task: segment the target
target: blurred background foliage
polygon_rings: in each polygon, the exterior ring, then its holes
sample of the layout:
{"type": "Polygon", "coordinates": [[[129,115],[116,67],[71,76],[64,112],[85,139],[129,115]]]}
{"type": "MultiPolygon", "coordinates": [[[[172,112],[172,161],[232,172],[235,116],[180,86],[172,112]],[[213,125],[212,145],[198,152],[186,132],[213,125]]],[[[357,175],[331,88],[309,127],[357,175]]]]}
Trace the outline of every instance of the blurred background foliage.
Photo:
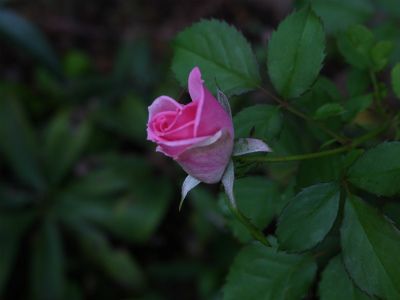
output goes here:
{"type": "MultiPolygon", "coordinates": [[[[324,22],[329,41],[327,62],[322,73],[331,79],[321,78],[312,90],[299,100],[305,110],[322,118],[335,117],[315,110],[326,103],[347,97],[360,97],[359,107],[371,100],[364,93],[367,79],[357,70],[345,66],[332,37],[339,37],[348,26],[359,23],[371,25],[378,40],[390,40],[395,43],[390,62],[400,61],[400,37],[399,33],[400,7],[396,0],[358,0],[268,1],[173,1],[120,1],[2,0],[0,9],[0,299],[38,299],[42,300],[77,299],[220,299],[220,290],[232,259],[242,243],[250,240],[249,234],[229,213],[217,186],[203,187],[193,191],[182,212],[178,213],[180,185],[185,175],[174,163],[155,152],[153,145],[146,141],[147,106],[161,93],[185,101],[189,98],[169,70],[172,55],[169,43],[176,33],[200,18],[216,18],[223,19],[239,28],[252,43],[260,61],[265,61],[267,40],[279,21],[293,9],[310,2],[324,22]],[[346,89],[344,78],[353,79],[351,90],[346,89]]],[[[302,164],[284,163],[266,167],[252,166],[253,177],[240,178],[235,187],[239,206],[266,234],[274,229],[276,216],[295,191],[326,178],[335,178],[335,160],[310,160],[302,164]],[[290,179],[294,171],[301,173],[297,182],[290,179]]],[[[294,119],[283,124],[279,115],[265,123],[261,118],[275,108],[264,107],[259,125],[252,129],[255,136],[271,137],[277,154],[294,154],[309,151],[321,137],[319,131],[310,137],[303,132],[311,129],[294,119]]],[[[235,114],[244,107],[266,101],[261,93],[231,98],[235,114]]],[[[235,120],[238,134],[247,132],[246,114],[238,115],[235,120]]],[[[361,115],[355,122],[362,127],[371,122],[368,115],[361,115]]],[[[353,118],[361,108],[351,108],[347,118],[353,118]]],[[[238,165],[240,177],[250,168],[238,165]]]]}

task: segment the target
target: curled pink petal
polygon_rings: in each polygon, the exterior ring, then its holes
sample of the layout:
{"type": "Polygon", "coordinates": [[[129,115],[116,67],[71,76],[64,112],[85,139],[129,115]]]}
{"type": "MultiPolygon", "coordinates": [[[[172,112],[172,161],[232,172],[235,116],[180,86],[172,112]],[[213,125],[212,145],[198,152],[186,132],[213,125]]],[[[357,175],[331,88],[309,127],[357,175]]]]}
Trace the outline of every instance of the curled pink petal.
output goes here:
{"type": "Polygon", "coordinates": [[[150,105],[148,109],[149,113],[149,120],[151,120],[156,114],[167,111],[175,111],[182,108],[182,105],[177,102],[173,99],[167,96],[161,96],[157,98],[156,98],[152,104],[150,105]]]}

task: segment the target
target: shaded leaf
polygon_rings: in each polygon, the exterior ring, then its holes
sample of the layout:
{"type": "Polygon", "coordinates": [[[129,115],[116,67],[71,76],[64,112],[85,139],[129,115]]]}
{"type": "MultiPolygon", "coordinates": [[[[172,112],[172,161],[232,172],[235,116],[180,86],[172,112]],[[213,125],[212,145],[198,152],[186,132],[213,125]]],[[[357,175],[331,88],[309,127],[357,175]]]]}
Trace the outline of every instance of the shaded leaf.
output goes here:
{"type": "Polygon", "coordinates": [[[227,278],[227,282],[224,287],[223,291],[224,295],[223,300],[240,300],[244,299],[249,300],[276,300],[280,299],[295,300],[302,299],[312,282],[316,272],[317,266],[309,256],[291,255],[271,249],[259,244],[255,244],[246,247],[241,250],[232,265],[227,278]]]}
{"type": "Polygon", "coordinates": [[[319,294],[321,300],[335,300],[339,299],[354,300],[365,300],[372,299],[366,294],[365,294],[355,286],[349,277],[345,269],[340,254],[332,259],[326,267],[322,274],[321,280],[319,284],[319,294]]]}
{"type": "Polygon", "coordinates": [[[9,274],[16,258],[16,256],[19,252],[19,243],[22,236],[28,227],[32,222],[35,214],[29,213],[20,213],[16,214],[6,213],[8,214],[2,213],[0,216],[0,297],[3,293],[3,291],[7,282],[9,274]]]}
{"type": "Polygon", "coordinates": [[[217,86],[227,95],[239,94],[255,88],[260,82],[260,77],[255,57],[250,46],[242,34],[233,27],[224,22],[213,20],[203,20],[195,24],[178,34],[173,43],[174,47],[174,56],[172,64],[172,69],[182,86],[187,86],[188,74],[197,65],[201,70],[205,83],[213,94],[217,91],[217,86]]]}
{"type": "Polygon", "coordinates": [[[351,196],[347,198],[345,206],[345,215],[341,230],[341,243],[344,263],[348,272],[356,284],[365,292],[390,300],[400,298],[400,264],[400,232],[386,219],[376,210],[355,196],[351,196]]]}
{"type": "Polygon", "coordinates": [[[343,30],[347,29],[351,25],[359,23],[363,23],[370,17],[371,17],[374,11],[374,8],[370,0],[345,0],[347,1],[339,0],[312,0],[308,2],[310,2],[314,10],[322,19],[325,27],[328,33],[336,33],[343,30]]]}
{"type": "Polygon", "coordinates": [[[294,98],[305,92],[313,83],[316,79],[322,66],[325,48],[325,39],[322,25],[319,19],[309,7],[288,16],[279,26],[276,31],[272,35],[268,45],[268,59],[267,63],[269,76],[276,90],[285,98],[294,98]]]}
{"type": "Polygon", "coordinates": [[[359,188],[378,195],[390,196],[400,193],[400,185],[397,183],[400,182],[400,142],[386,142],[388,143],[383,143],[365,152],[355,163],[350,169],[348,173],[348,178],[350,182],[359,188]]]}
{"type": "Polygon", "coordinates": [[[299,193],[286,207],[279,218],[276,232],[280,247],[290,251],[303,251],[312,248],[322,241],[334,224],[339,209],[340,189],[336,184],[330,183],[325,183],[312,186],[299,193]]]}
{"type": "Polygon", "coordinates": [[[5,157],[8,163],[18,177],[27,184],[37,189],[43,189],[45,185],[44,179],[39,168],[37,151],[36,138],[32,129],[24,114],[23,110],[13,94],[12,95],[0,89],[0,151],[5,157]]]}
{"type": "Polygon", "coordinates": [[[23,49],[30,55],[42,63],[57,75],[63,74],[62,73],[58,59],[56,55],[46,39],[43,35],[32,23],[18,15],[11,10],[5,9],[0,9],[0,35],[6,38],[13,43],[19,48],[23,49]]]}
{"type": "Polygon", "coordinates": [[[370,54],[370,52],[374,44],[374,35],[369,29],[362,25],[354,25],[349,27],[347,31],[339,35],[337,41],[340,52],[344,57],[349,64],[362,70],[368,69],[372,67],[372,60],[370,54]]]}
{"type": "Polygon", "coordinates": [[[38,232],[34,242],[31,261],[30,277],[31,289],[31,295],[32,299],[47,300],[62,299],[64,292],[64,257],[59,229],[53,220],[46,219],[38,232]]]}
{"type": "Polygon", "coordinates": [[[391,80],[392,88],[396,96],[396,97],[400,99],[400,63],[397,63],[391,72],[391,80]]]}
{"type": "Polygon", "coordinates": [[[88,141],[90,131],[90,127],[88,121],[85,121],[78,125],[72,123],[70,119],[71,118],[70,114],[66,112],[62,112],[54,118],[47,129],[44,143],[43,154],[45,158],[46,166],[50,182],[54,183],[58,183],[66,174],[79,157],[85,146],[88,141]]]}
{"type": "Polygon", "coordinates": [[[241,137],[245,138],[250,137],[250,134],[253,130],[254,132],[253,136],[261,139],[273,139],[280,132],[282,124],[282,117],[278,107],[270,105],[254,105],[246,108],[237,113],[234,118],[235,136],[236,138],[241,137]]]}
{"type": "MultiPolygon", "coordinates": [[[[237,205],[239,209],[246,217],[250,219],[253,224],[262,230],[271,222],[276,213],[280,195],[277,186],[272,182],[262,177],[244,177],[236,180],[234,186],[234,193],[237,205]]],[[[232,228],[234,234],[241,242],[249,242],[252,238],[247,229],[229,212],[226,213],[230,216],[229,224],[232,228]]]]}

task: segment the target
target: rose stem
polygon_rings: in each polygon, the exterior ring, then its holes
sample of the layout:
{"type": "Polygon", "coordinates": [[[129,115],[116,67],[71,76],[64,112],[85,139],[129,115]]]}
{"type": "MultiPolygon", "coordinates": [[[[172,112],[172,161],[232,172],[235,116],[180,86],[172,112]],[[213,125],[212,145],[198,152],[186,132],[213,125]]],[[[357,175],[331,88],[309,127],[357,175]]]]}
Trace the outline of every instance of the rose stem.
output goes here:
{"type": "Polygon", "coordinates": [[[265,154],[246,156],[235,157],[237,160],[245,162],[283,162],[304,160],[322,157],[329,156],[345,152],[355,148],[359,145],[366,141],[371,139],[376,136],[387,128],[387,127],[392,121],[388,121],[382,126],[356,139],[350,144],[334,149],[323,151],[311,153],[288,156],[276,157],[271,157],[265,154]]]}
{"type": "Polygon", "coordinates": [[[228,206],[230,210],[239,222],[241,222],[247,229],[253,238],[257,240],[267,247],[271,247],[271,245],[263,233],[251,222],[249,218],[248,218],[235,206],[229,201],[226,201],[228,206]]]}

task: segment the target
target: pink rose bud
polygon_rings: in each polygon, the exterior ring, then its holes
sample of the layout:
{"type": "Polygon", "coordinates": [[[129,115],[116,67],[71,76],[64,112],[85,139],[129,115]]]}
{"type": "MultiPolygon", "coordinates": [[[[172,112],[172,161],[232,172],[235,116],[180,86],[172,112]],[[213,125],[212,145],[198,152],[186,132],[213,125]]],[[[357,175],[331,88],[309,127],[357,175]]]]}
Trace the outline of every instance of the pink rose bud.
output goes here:
{"type": "Polygon", "coordinates": [[[161,96],[156,99],[149,108],[149,118],[147,126],[148,139],[158,144],[157,151],[161,152],[177,161],[189,175],[205,183],[216,183],[220,180],[230,160],[233,148],[234,131],[231,116],[225,111],[221,105],[204,85],[199,68],[195,67],[189,75],[188,86],[189,92],[192,102],[186,105],[181,104],[167,96],[161,96]]]}

